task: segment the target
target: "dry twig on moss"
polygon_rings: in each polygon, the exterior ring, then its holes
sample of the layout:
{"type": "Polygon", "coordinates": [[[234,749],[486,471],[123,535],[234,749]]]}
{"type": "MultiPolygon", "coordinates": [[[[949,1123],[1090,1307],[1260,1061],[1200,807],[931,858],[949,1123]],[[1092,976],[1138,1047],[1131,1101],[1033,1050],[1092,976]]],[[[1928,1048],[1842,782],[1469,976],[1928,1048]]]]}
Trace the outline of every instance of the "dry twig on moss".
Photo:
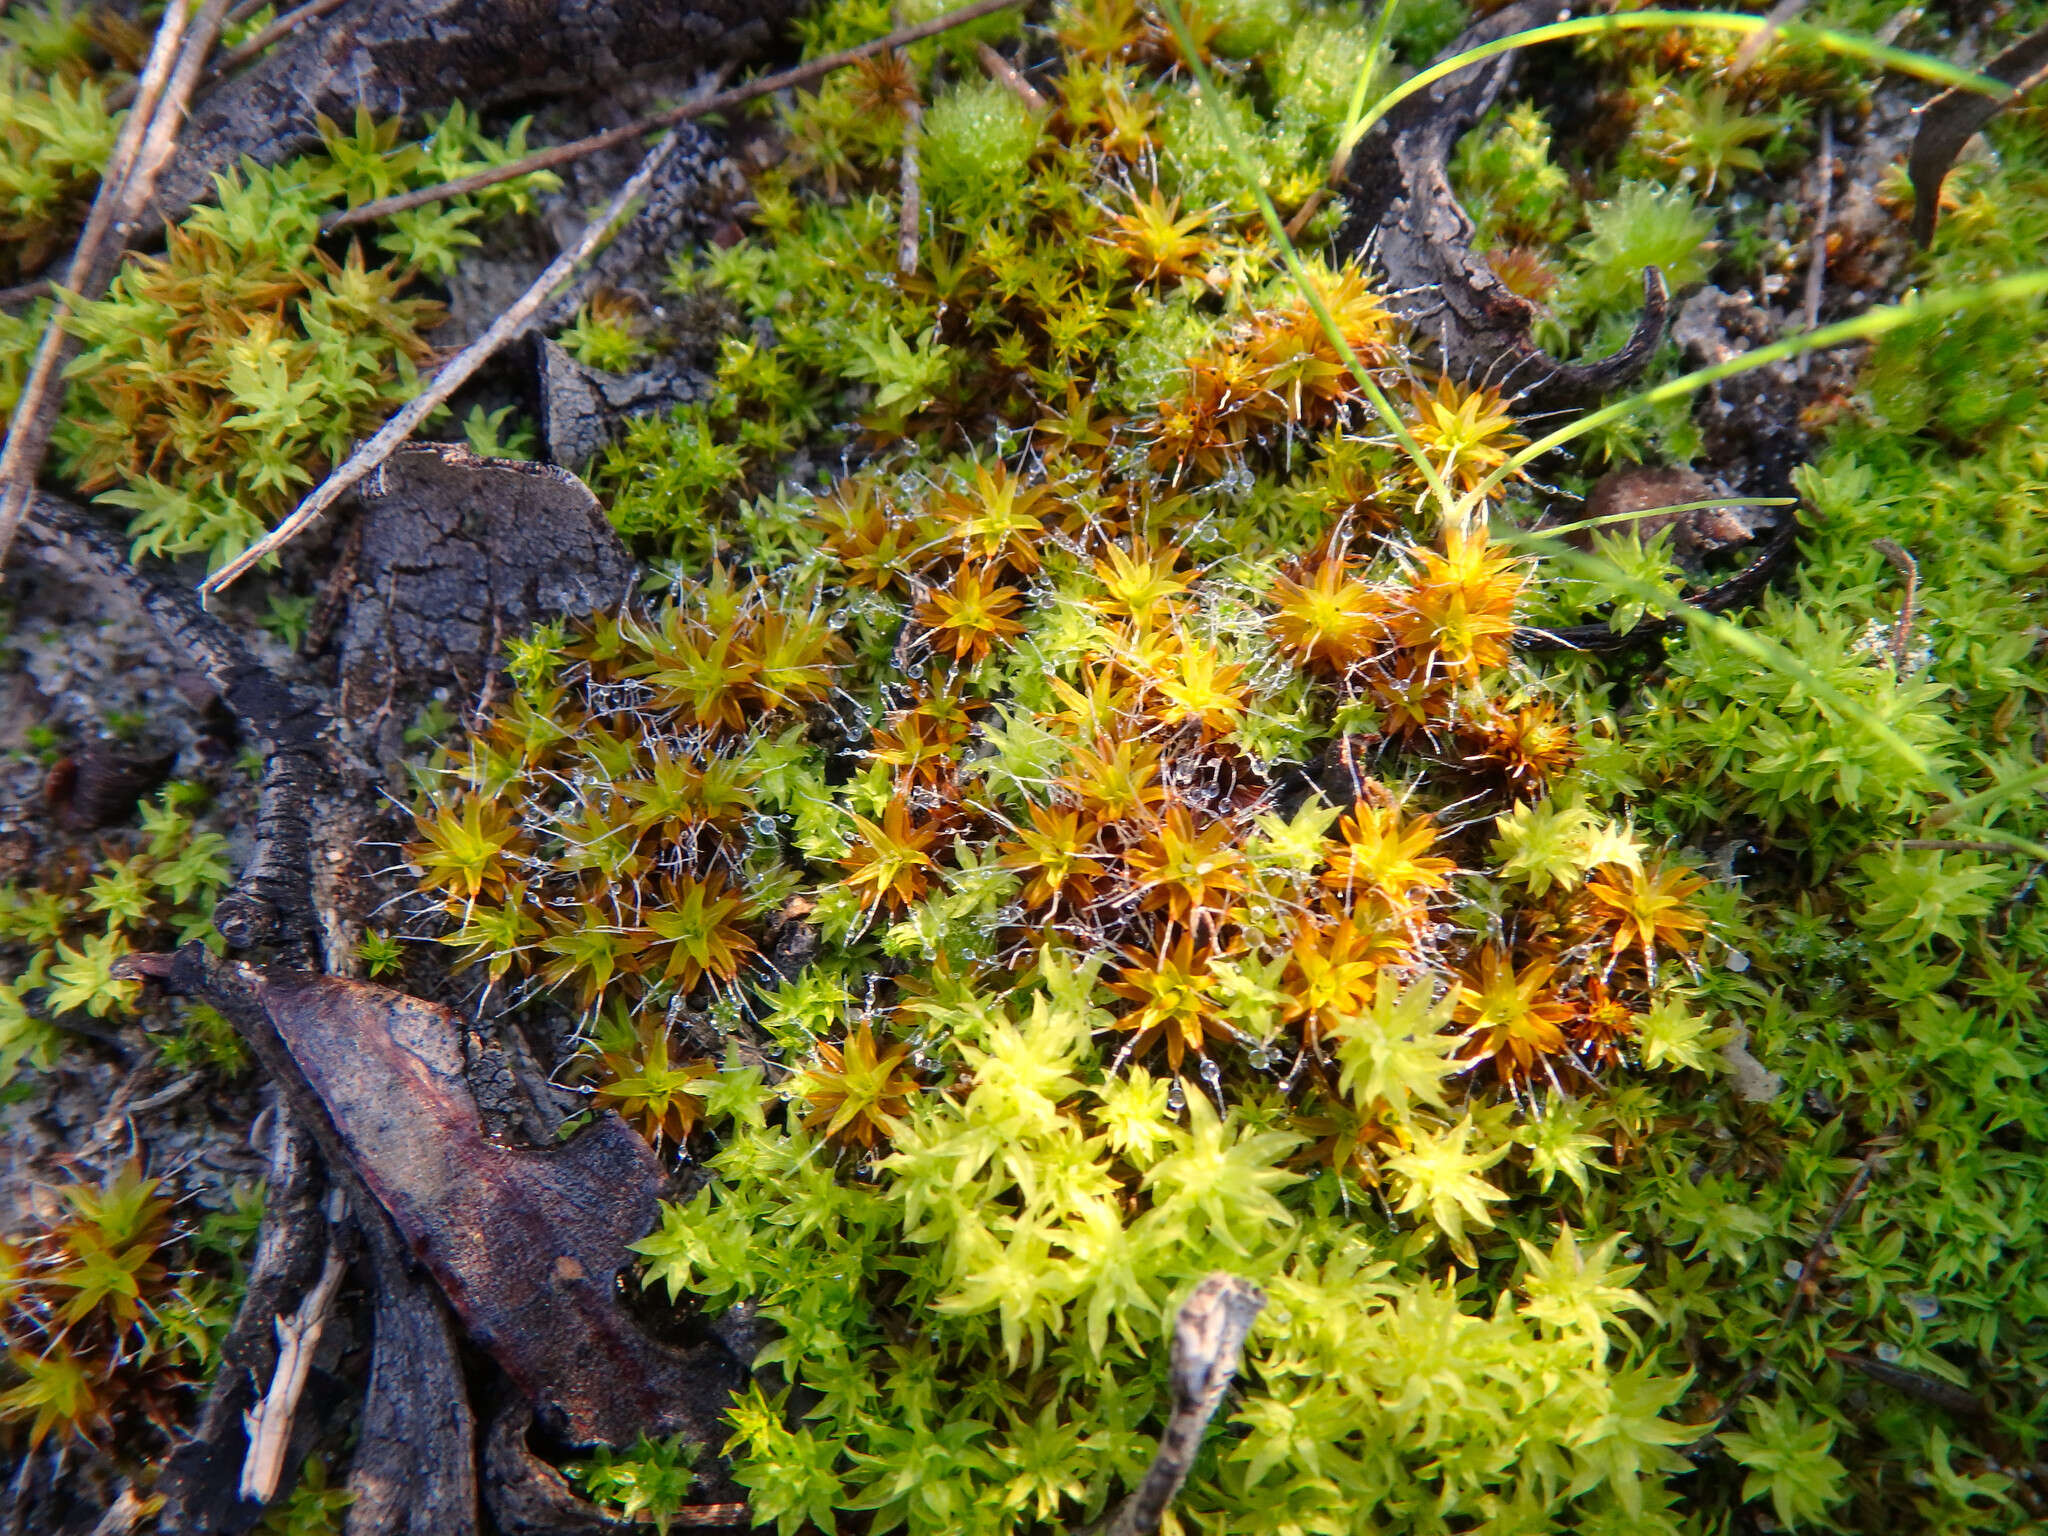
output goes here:
{"type": "Polygon", "coordinates": [[[323,227],[324,234],[376,220],[433,202],[478,191],[502,182],[567,163],[693,119],[724,112],[757,98],[811,83],[846,66],[953,29],[990,14],[1022,4],[1025,0],[979,0],[927,22],[899,29],[880,38],[572,142],[543,149],[513,161],[459,179],[367,203],[337,216],[323,227]]]}
{"type": "Polygon", "coordinates": [[[191,19],[186,0],[170,0],[137,86],[136,104],[111,152],[99,188],[67,268],[58,299],[18,397],[0,456],[0,569],[4,567],[15,533],[28,510],[64,397],[63,372],[81,345],[68,328],[73,300],[96,299],[106,290],[125,252],[130,228],[149,202],[158,175],[167,159],[204,63],[228,10],[227,0],[207,0],[196,18],[191,19]]]}
{"type": "Polygon", "coordinates": [[[1208,1425],[1238,1371],[1243,1342],[1267,1298],[1257,1286],[1239,1277],[1218,1271],[1200,1282],[1177,1314],[1171,1350],[1170,1381],[1172,1400],[1169,1419],[1153,1462],[1138,1486],[1117,1508],[1101,1530],[1101,1536],[1150,1536],[1189,1474],[1208,1425]]]}
{"type": "Polygon", "coordinates": [[[481,336],[443,365],[426,387],[306,497],[275,529],[201,584],[202,594],[220,591],[293,538],[394,453],[418,427],[500,349],[523,332],[550,297],[603,244],[659,172],[677,142],[672,130],[656,143],[608,205],[481,336]]]}
{"type": "Polygon", "coordinates": [[[243,1499],[266,1505],[275,1496],[285,1467],[297,1410],[311,1372],[315,1352],[332,1311],[347,1264],[338,1211],[329,1210],[329,1248],[319,1277],[292,1315],[278,1314],[274,1324],[279,1354],[271,1385],[255,1408],[244,1413],[249,1444],[238,1488],[243,1499]]]}

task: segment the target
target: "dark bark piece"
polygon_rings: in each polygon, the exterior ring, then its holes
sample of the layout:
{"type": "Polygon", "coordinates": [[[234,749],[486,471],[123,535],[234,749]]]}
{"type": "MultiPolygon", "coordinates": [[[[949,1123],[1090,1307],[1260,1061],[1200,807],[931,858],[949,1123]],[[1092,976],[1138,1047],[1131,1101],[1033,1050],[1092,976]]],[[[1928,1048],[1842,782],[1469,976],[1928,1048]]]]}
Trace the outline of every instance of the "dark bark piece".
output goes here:
{"type": "Polygon", "coordinates": [[[310,957],[313,933],[308,834],[310,798],[325,775],[327,714],[317,695],[283,682],[257,662],[238,636],[202,608],[187,589],[161,586],[129,565],[122,542],[87,513],[52,495],[36,494],[24,530],[41,551],[76,562],[122,591],[141,607],[167,642],[182,649],[202,670],[248,736],[264,746],[266,765],[259,803],[256,846],[240,882],[216,904],[215,925],[237,949],[277,942],[292,958],[310,957]]]}
{"type": "Polygon", "coordinates": [[[542,432],[549,460],[571,470],[582,470],[619,432],[629,418],[664,414],[675,406],[707,398],[715,385],[712,379],[676,358],[664,358],[632,374],[613,374],[581,364],[553,340],[543,337],[538,342],[539,384],[542,413],[542,432]]]}
{"type": "Polygon", "coordinates": [[[364,1194],[351,1199],[376,1281],[371,1373],[347,1483],[353,1498],[345,1519],[344,1536],[473,1536],[478,1527],[475,1427],[446,1309],[427,1278],[412,1274],[401,1239],[384,1210],[364,1194]]]}
{"type": "Polygon", "coordinates": [[[45,779],[44,798],[59,826],[72,831],[91,831],[126,822],[141,798],[165,782],[175,761],[175,752],[137,756],[113,742],[95,739],[86,743],[77,756],[60,759],[45,779]]]}
{"type": "Polygon", "coordinates": [[[622,1536],[637,1529],[634,1522],[617,1519],[577,1495],[560,1472],[529,1450],[526,1439],[533,1419],[527,1404],[508,1404],[492,1423],[485,1444],[483,1490],[490,1516],[501,1536],[622,1536]]]}
{"type": "Polygon", "coordinates": [[[153,206],[168,221],[211,194],[213,177],[246,156],[271,165],[317,143],[317,114],[348,124],[358,103],[377,115],[413,118],[459,99],[475,107],[586,90],[657,68],[672,72],[752,59],[796,7],[788,0],[353,0],[201,99],[191,114],[179,156],[163,173],[153,206]]]}
{"type": "MultiPolygon", "coordinates": [[[[350,1169],[390,1215],[411,1251],[433,1273],[467,1332],[529,1397],[549,1431],[570,1443],[624,1445],[641,1433],[684,1433],[711,1447],[739,1371],[716,1344],[675,1351],[649,1340],[618,1305],[618,1277],[632,1260],[627,1246],[652,1230],[664,1179],[648,1144],[609,1112],[568,1144],[544,1152],[504,1148],[486,1139],[463,1070],[460,1018],[449,1010],[368,984],[217,962],[197,945],[174,957],[132,957],[133,970],[203,994],[230,1018],[320,1137],[331,1162],[350,1169]]],[[[710,1498],[732,1497],[729,1478],[707,1457],[703,1489],[710,1498]]]]}
{"type": "Polygon", "coordinates": [[[554,613],[578,616],[618,604],[633,591],[636,568],[588,487],[566,470],[523,460],[485,460],[456,445],[422,444],[400,449],[364,483],[361,539],[354,590],[341,632],[341,673],[346,693],[359,701],[382,697],[396,678],[419,686],[441,677],[472,687],[495,666],[502,646],[554,613]]]}
{"type": "Polygon", "coordinates": [[[289,1113],[279,1110],[273,1125],[263,1218],[243,1300],[221,1349],[219,1363],[191,1438],[172,1452],[156,1490],[166,1497],[156,1528],[164,1536],[220,1536],[250,1530],[261,1517],[263,1508],[239,1499],[239,1475],[249,1445],[242,1418],[269,1380],[277,1359],[274,1319],[293,1308],[319,1271],[328,1226],[319,1208],[326,1183],[313,1139],[289,1113]]]}
{"type": "MultiPolygon", "coordinates": [[[[1556,407],[1585,403],[1639,375],[1663,338],[1670,297],[1660,272],[1645,269],[1645,308],[1630,339],[1615,354],[1586,364],[1566,364],[1547,355],[1530,337],[1536,307],[1510,290],[1470,245],[1475,228],[1453,193],[1447,168],[1456,143],[1489,109],[1512,75],[1516,56],[1511,53],[1468,67],[1403,101],[1359,144],[1347,169],[1343,189],[1351,211],[1337,241],[1343,251],[1369,250],[1388,281],[1389,307],[1441,345],[1447,369],[1458,376],[1479,376],[1525,400],[1556,407]]],[[[1554,0],[1519,0],[1471,27],[1447,47],[1441,58],[1562,18],[1571,8],[1554,0]]]]}
{"type": "Polygon", "coordinates": [[[1170,1352],[1171,1409],[1156,1455],[1138,1487],[1121,1503],[1103,1527],[1103,1536],[1151,1536],[1159,1527],[1164,1512],[1187,1478],[1209,1423],[1238,1372],[1243,1341],[1267,1301],[1264,1292],[1250,1281],[1219,1271],[1202,1280],[1177,1312],[1170,1352]]]}
{"type": "Polygon", "coordinates": [[[1940,191],[1947,175],[1970,138],[2013,101],[2048,80],[2048,28],[2043,28],[2008,48],[1979,70],[2013,87],[2013,95],[2001,98],[1954,87],[1937,96],[1923,111],[1907,162],[1915,197],[1912,231],[1915,242],[1922,247],[1929,245],[1937,222],[1940,191]]]}

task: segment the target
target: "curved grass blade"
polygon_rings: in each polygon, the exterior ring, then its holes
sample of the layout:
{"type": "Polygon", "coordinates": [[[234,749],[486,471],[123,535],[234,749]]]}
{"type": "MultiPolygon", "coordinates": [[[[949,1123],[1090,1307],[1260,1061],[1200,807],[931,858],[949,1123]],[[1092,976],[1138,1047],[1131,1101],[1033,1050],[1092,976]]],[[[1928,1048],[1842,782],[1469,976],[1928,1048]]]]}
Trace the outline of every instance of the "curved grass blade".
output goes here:
{"type": "MultiPolygon", "coordinates": [[[[1932,57],[1840,31],[1792,21],[1772,23],[1764,17],[1705,11],[1649,11],[1571,19],[1516,33],[1467,50],[1423,69],[1382,96],[1341,135],[1338,163],[1348,160],[1350,150],[1391,110],[1408,97],[1472,65],[1500,55],[1547,42],[1630,31],[1662,31],[1688,28],[1751,35],[1769,29],[1789,41],[1810,43],[1834,53],[1956,89],[1975,92],[2000,100],[2012,95],[2012,87],[2001,80],[1932,57]]],[[[1362,99],[1362,91],[1354,91],[1354,102],[1362,99]]]]}
{"type": "Polygon", "coordinates": [[[1922,319],[2016,302],[2048,293],[2048,269],[2018,274],[1970,289],[1937,290],[1752,349],[1735,358],[1679,376],[1586,414],[1519,450],[1468,495],[1461,509],[1467,515],[1518,469],[1587,433],[1622,419],[1647,406],[1682,399],[1710,385],[1774,363],[1853,342],[1876,339],[1922,319]]]}

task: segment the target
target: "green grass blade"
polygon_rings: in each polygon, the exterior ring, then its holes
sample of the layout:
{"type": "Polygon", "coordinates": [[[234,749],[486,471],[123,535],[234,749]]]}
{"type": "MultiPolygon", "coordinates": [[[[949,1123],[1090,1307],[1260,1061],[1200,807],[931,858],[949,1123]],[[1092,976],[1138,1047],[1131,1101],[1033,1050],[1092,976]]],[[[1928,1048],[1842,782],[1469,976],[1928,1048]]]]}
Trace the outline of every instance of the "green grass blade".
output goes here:
{"type": "Polygon", "coordinates": [[[1720,497],[1697,501],[1649,508],[1497,535],[1504,542],[1542,544],[1566,534],[1643,520],[1654,516],[1725,507],[1771,507],[1796,505],[1797,498],[1781,497],[1720,497]]]}
{"type": "Polygon", "coordinates": [[[1753,349],[1727,361],[1688,373],[1588,413],[1520,450],[1469,494],[1462,509],[1467,515],[1516,471],[1584,434],[1624,418],[1645,407],[1684,398],[1712,384],[1764,366],[1848,343],[1876,339],[1919,320],[2015,302],[2048,293],[2048,270],[2023,273],[1967,290],[1938,290],[1753,349]]]}
{"type": "MultiPolygon", "coordinates": [[[[1788,21],[1775,24],[1763,17],[1704,11],[1648,11],[1571,19],[1523,31],[1472,48],[1422,70],[1382,96],[1354,122],[1348,117],[1337,158],[1342,162],[1365,134],[1404,99],[1471,65],[1513,51],[1548,42],[1629,31],[1662,31],[1689,28],[1749,35],[1771,29],[1788,40],[1811,43],[1829,51],[1948,87],[1966,89],[2001,99],[2013,93],[2006,83],[1933,57],[1831,29],[1788,21]]],[[[1363,90],[1356,90],[1353,100],[1362,100],[1363,90]]]]}
{"type": "Polygon", "coordinates": [[[1817,701],[1855,724],[1916,773],[1925,775],[1950,803],[1958,801],[1959,790],[1947,776],[1936,772],[1927,757],[1875,713],[1843,693],[1777,640],[1681,601],[1675,602],[1655,584],[1635,578],[1604,557],[1568,548],[1546,552],[1545,558],[1582,576],[1601,581],[1643,603],[1646,612],[1680,621],[1693,633],[1713,638],[1801,685],[1817,701]]]}
{"type": "Polygon", "coordinates": [[[1246,191],[1252,195],[1294,283],[1380,419],[1415,465],[1448,519],[1458,515],[1458,504],[1441,476],[1343,336],[1306,271],[1270,197],[1259,182],[1257,171],[1233,124],[1218,104],[1220,99],[1212,73],[1202,61],[1177,0],[1160,0],[1161,9],[1181,48],[1206,109],[1223,142],[1246,191]]]}

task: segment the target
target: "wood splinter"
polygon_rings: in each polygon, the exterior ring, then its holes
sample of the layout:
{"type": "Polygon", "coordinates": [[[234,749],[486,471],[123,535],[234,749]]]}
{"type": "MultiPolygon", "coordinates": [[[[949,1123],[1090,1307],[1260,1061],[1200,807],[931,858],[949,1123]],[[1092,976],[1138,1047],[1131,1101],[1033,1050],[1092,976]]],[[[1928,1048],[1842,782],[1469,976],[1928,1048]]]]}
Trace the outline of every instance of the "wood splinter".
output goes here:
{"type": "Polygon", "coordinates": [[[1243,1342],[1266,1303],[1264,1292],[1250,1281],[1218,1271],[1205,1278],[1183,1304],[1176,1318],[1170,1358],[1171,1411],[1154,1460],[1140,1483],[1099,1530],[1099,1536],[1151,1536],[1189,1474],[1208,1425],[1238,1371],[1243,1342]]]}
{"type": "Polygon", "coordinates": [[[297,1409],[307,1384],[316,1350],[334,1307],[348,1259],[339,1232],[340,1200],[331,1198],[328,1216],[331,1235],[321,1275],[290,1317],[280,1313],[274,1323],[279,1352],[270,1387],[256,1407],[243,1413],[249,1444],[241,1472],[239,1490],[241,1498],[265,1505],[275,1497],[284,1470],[297,1409]]]}

